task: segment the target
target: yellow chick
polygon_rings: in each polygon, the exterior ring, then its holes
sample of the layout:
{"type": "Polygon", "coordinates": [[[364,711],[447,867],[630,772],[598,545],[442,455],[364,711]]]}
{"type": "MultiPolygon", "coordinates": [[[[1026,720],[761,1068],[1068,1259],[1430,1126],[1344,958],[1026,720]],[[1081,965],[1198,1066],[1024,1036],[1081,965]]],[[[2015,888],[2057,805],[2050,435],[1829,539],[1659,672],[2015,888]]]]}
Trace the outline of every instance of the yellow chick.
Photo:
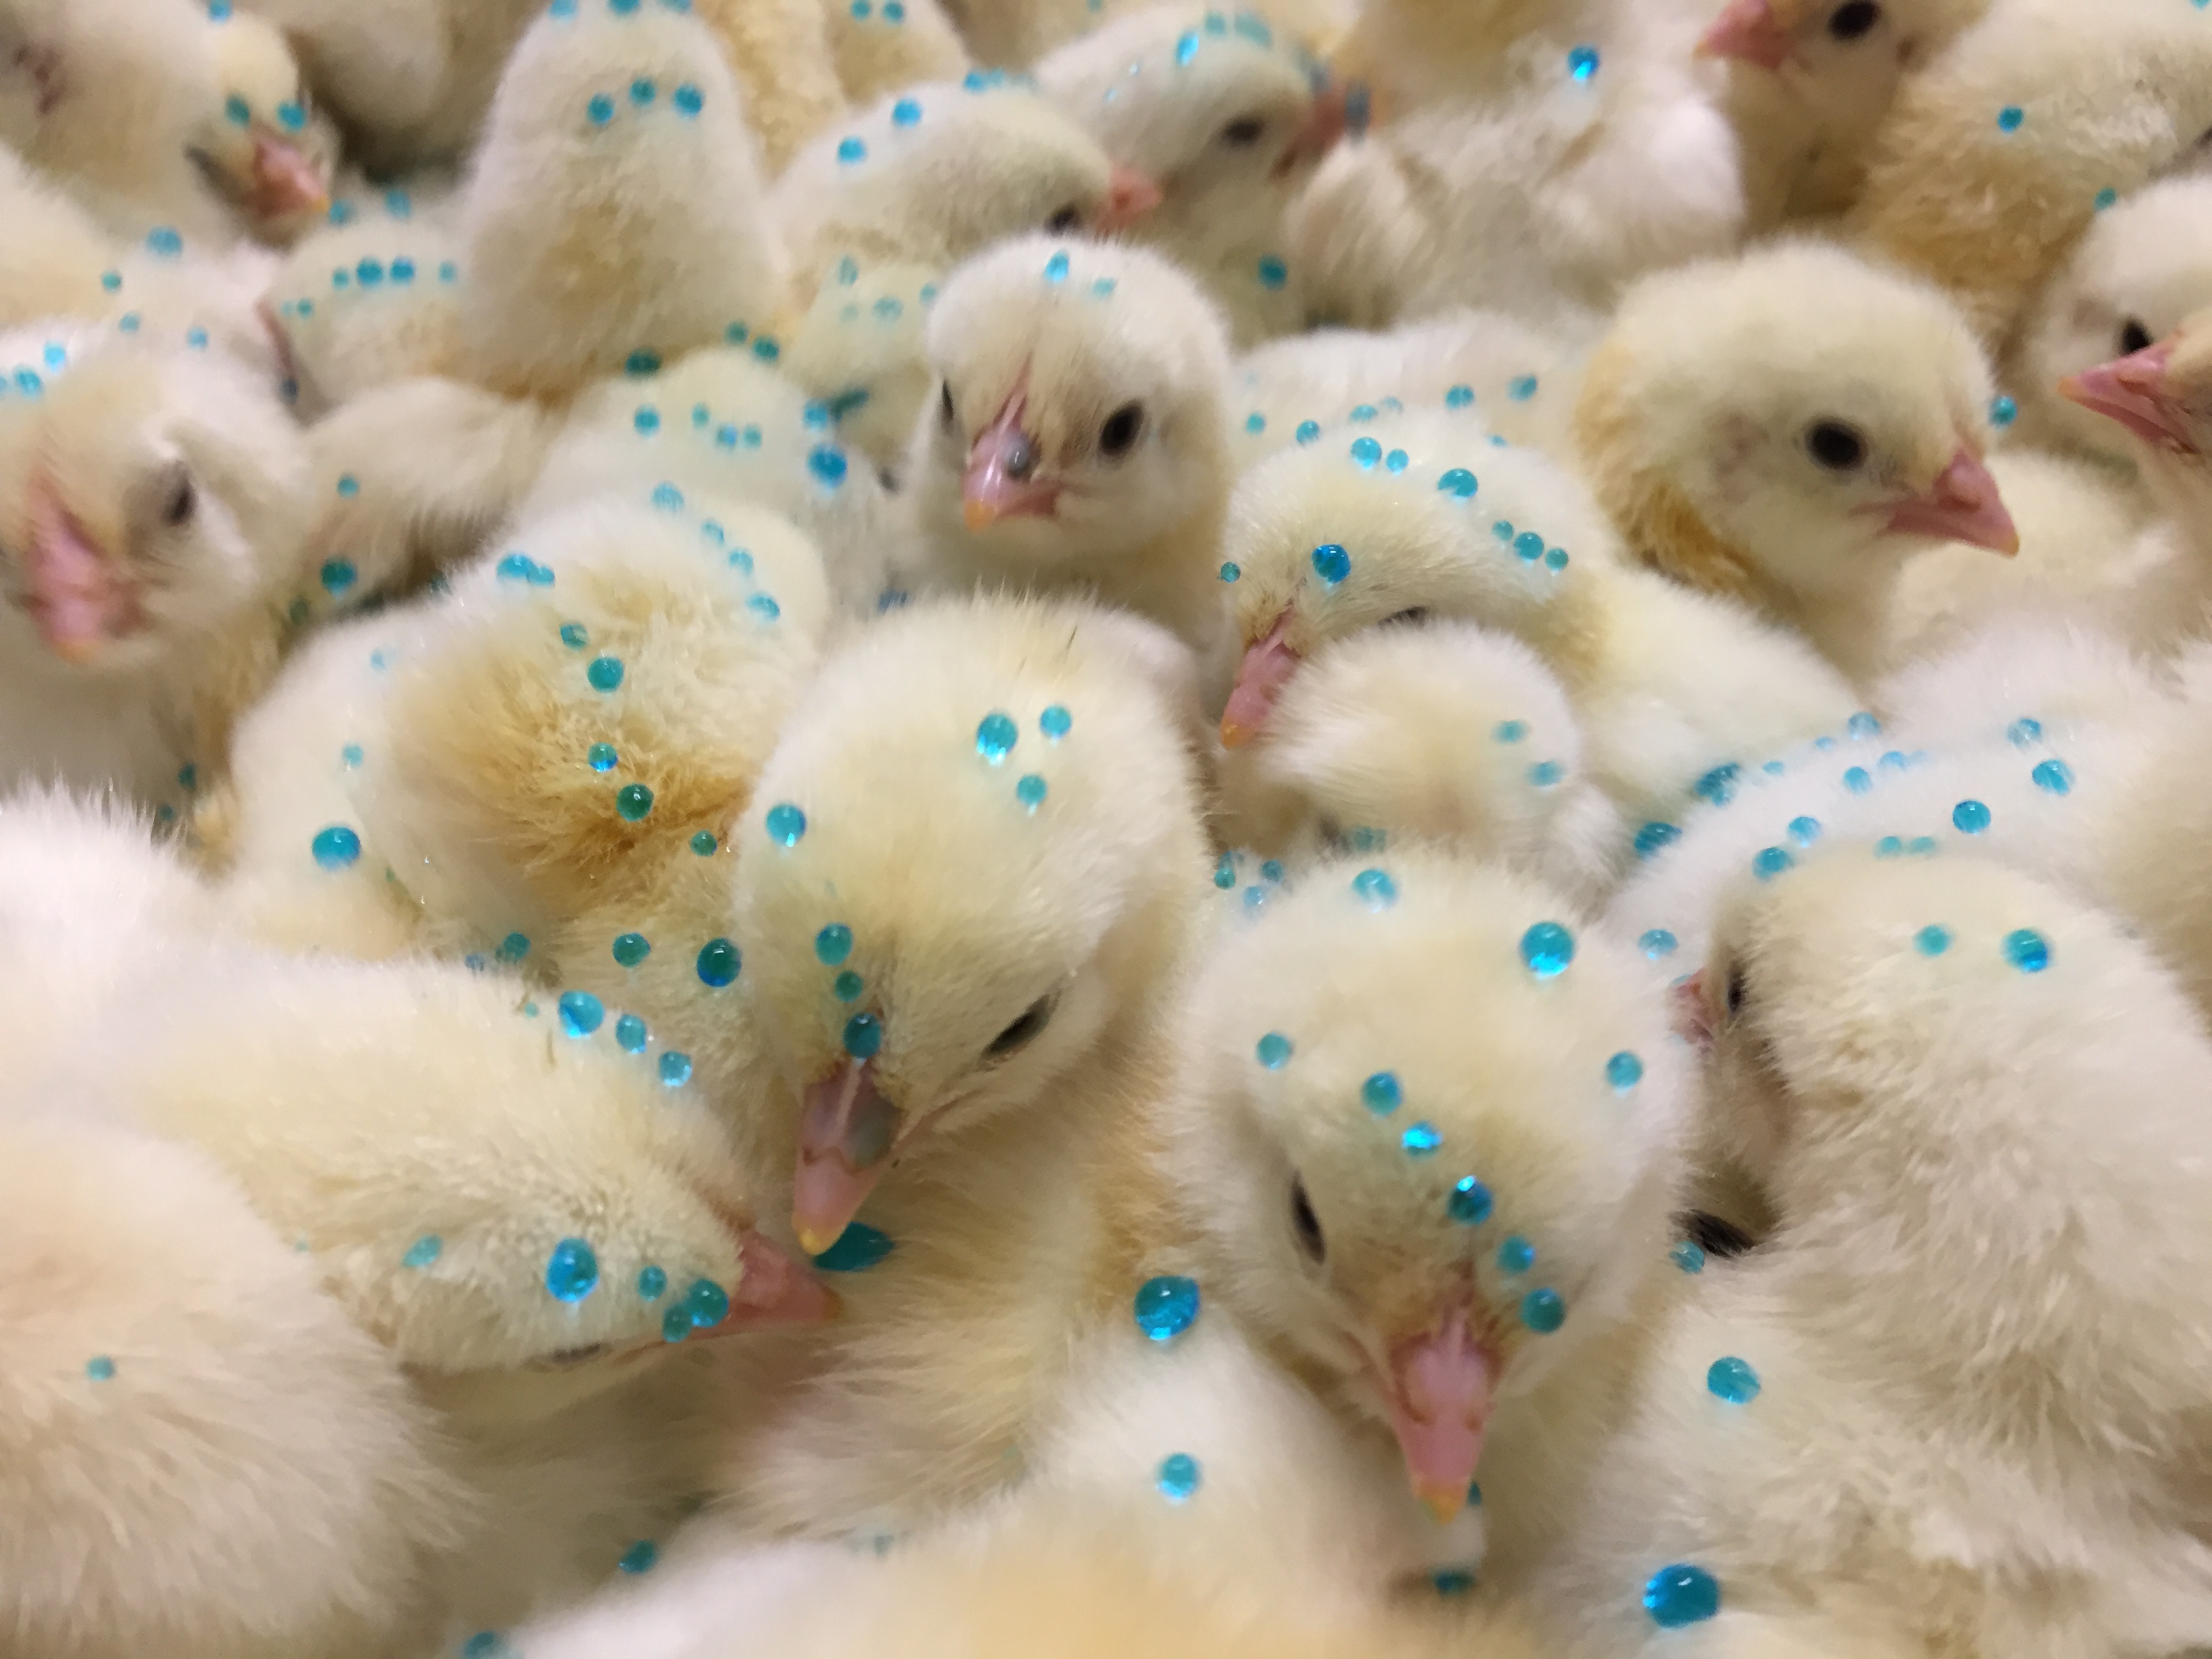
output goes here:
{"type": "Polygon", "coordinates": [[[927,576],[938,586],[1087,591],[1161,623],[1197,653],[1210,678],[1221,665],[1224,617],[1217,571],[1231,472],[1227,448],[1227,353],[1221,319],[1188,278],[1156,255],[1132,248],[1036,235],[1007,242],[969,263],[949,281],[929,319],[929,356],[942,385],[937,404],[916,426],[908,483],[927,541],[927,576]]]}
{"type": "Polygon", "coordinates": [[[923,82],[957,80],[971,67],[964,43],[936,0],[817,0],[837,76],[847,102],[864,108],[885,94],[923,82]]]}
{"type": "Polygon", "coordinates": [[[1806,644],[1730,603],[1622,562],[1610,527],[1577,479],[1534,449],[1496,446],[1465,410],[1382,416],[1334,428],[1249,471],[1232,499],[1224,567],[1241,665],[1222,720],[1222,740],[1234,750],[1261,736],[1285,687],[1329,641],[1407,615],[1478,623],[1522,639],[1559,678],[1583,728],[1586,771],[1636,823],[1670,834],[1672,816],[1721,769],[1753,765],[1820,732],[1838,731],[1857,706],[1855,693],[1806,644]]]}
{"type": "Polygon", "coordinates": [[[0,339],[12,393],[0,406],[0,549],[5,549],[8,627],[6,773],[13,781],[40,776],[112,790],[170,817],[204,769],[211,782],[223,766],[231,724],[273,673],[283,635],[283,610],[295,593],[307,460],[297,433],[271,392],[218,352],[66,326],[18,331],[0,339]]]}
{"type": "Polygon", "coordinates": [[[1219,768],[1221,834],[1236,845],[1305,860],[1330,848],[1377,850],[1408,841],[1435,843],[1525,872],[1585,904],[1602,891],[1628,839],[1616,808],[1584,772],[1580,730],[1558,681],[1528,647],[1509,636],[1415,617],[1411,624],[1365,631],[1331,645],[1288,683],[1258,740],[1228,752],[1219,768]]]}
{"type": "Polygon", "coordinates": [[[1346,98],[1302,47],[1254,13],[1168,7],[1142,10],[1112,21],[1040,61],[1035,71],[1040,88],[1095,136],[1109,155],[1160,183],[1162,201],[1137,229],[1138,239],[1160,249],[1197,277],[1229,318],[1238,346],[1302,328],[1306,319],[1295,275],[1285,262],[1283,217],[1289,203],[1346,127],[1346,98]]]}
{"type": "Polygon", "coordinates": [[[335,126],[317,107],[287,40],[271,23],[258,16],[224,8],[220,18],[210,10],[214,67],[213,105],[196,125],[190,154],[258,238],[289,245],[320,222],[329,207],[341,145],[335,126]]]}
{"type": "Polygon", "coordinates": [[[1990,371],[1965,322],[1939,293],[1824,245],[1800,241],[1650,278],[1628,297],[1586,369],[1575,416],[1579,464],[1626,544],[1642,562],[1692,586],[1737,597],[1803,633],[1845,672],[1863,682],[1883,665],[1892,589],[1906,558],[1948,539],[2011,555],[2019,535],[1983,457],[1993,429],[1990,371]]]}
{"type": "Polygon", "coordinates": [[[1869,249],[1949,289],[1992,349],[2008,340],[2036,291],[2092,223],[2100,203],[2137,190],[2185,156],[2212,125],[2212,40],[2192,9],[2177,12],[2159,0],[2116,0],[2089,17],[2066,0],[2005,0],[1907,79],[1880,131],[1863,197],[1848,223],[1869,249]]]}
{"type": "Polygon", "coordinates": [[[2207,1469],[2199,1402],[2212,1363],[2195,1255],[2205,1247],[2206,1131],[2194,1104],[2212,1079],[2202,1021],[2166,971],[2112,919],[2054,888],[1966,856],[1887,862],[1841,851],[1735,893],[1692,1005],[1711,1032],[1714,1114],[1771,1194],[1784,1226],[1762,1251],[1703,1273],[1663,1338],[1548,1604],[1577,1653],[1650,1654],[1678,1650],[1802,1654],[2171,1652],[2201,1644],[2212,1622],[2212,1583],[2197,1505],[2207,1469]],[[1940,1284],[1952,1317],[1921,1316],[1929,1286],[1940,1284]]]}

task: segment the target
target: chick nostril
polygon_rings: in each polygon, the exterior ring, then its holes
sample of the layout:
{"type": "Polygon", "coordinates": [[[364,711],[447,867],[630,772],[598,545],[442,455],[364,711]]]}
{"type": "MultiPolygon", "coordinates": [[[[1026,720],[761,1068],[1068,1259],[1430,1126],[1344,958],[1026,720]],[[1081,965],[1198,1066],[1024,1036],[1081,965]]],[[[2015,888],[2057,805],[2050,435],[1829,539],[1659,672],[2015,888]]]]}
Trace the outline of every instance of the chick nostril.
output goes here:
{"type": "Polygon", "coordinates": [[[1009,447],[1005,464],[1005,470],[1008,477],[1018,482],[1028,482],[1037,468],[1039,457],[1036,447],[1026,438],[1018,438],[1009,447]]]}

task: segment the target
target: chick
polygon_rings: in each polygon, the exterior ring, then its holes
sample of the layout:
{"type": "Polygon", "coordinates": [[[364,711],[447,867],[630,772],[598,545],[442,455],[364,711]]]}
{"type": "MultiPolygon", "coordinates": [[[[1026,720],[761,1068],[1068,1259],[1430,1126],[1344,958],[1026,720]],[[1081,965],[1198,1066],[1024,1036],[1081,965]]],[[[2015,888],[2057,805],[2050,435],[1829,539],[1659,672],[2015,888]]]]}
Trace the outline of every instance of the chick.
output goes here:
{"type": "Polygon", "coordinates": [[[294,595],[307,457],[287,415],[269,391],[220,353],[67,327],[18,331],[0,339],[15,393],[0,404],[0,549],[5,549],[8,716],[0,769],[10,781],[44,776],[108,789],[173,816],[177,797],[222,769],[231,723],[275,670],[286,606],[294,595]]]}
{"type": "Polygon", "coordinates": [[[1773,1196],[1784,1226],[1765,1250],[1704,1273],[1660,1348],[1550,1606],[1590,1652],[2168,1652],[2201,1644],[2212,1625],[2212,1581],[2198,1506],[2209,1472],[2199,1401],[2212,1361],[2192,1261],[2205,1239],[2205,1131],[2193,1104],[2212,1077],[2203,1025],[2166,973],[2108,917],[2052,888],[1966,856],[1886,863],[1842,852],[1737,892],[1694,999],[1711,1030],[1715,1112],[1773,1196]],[[1956,1317],[1919,1317],[1918,1297],[1939,1282],[1956,1317]],[[2116,1089],[2134,1108],[2115,1121],[2116,1089]]]}
{"type": "Polygon", "coordinates": [[[1163,200],[1136,232],[1196,276],[1229,319],[1240,347],[1297,330],[1306,319],[1295,275],[1284,260],[1283,216],[1291,200],[1346,128],[1346,95],[1293,41],[1279,37],[1261,16],[1168,6],[1133,13],[1059,49],[1036,65],[1039,88],[1092,133],[1109,154],[1160,184],[1163,200]]]}
{"type": "Polygon", "coordinates": [[[219,19],[210,12],[214,64],[213,102],[196,125],[190,154],[257,237],[289,245],[313,228],[329,208],[341,143],[334,125],[317,107],[288,43],[274,26],[257,15],[227,10],[219,19]]]}
{"type": "Polygon", "coordinates": [[[1407,839],[1437,842],[1544,878],[1565,896],[1586,903],[1604,889],[1628,840],[1616,808],[1583,771],[1581,733],[1559,683],[1534,654],[1513,638],[1462,625],[1421,623],[1359,633],[1329,646],[1289,682],[1257,741],[1230,752],[1220,771],[1222,828],[1226,839],[1263,853],[1306,856],[1329,847],[1395,848],[1407,839]]]}
{"type": "Polygon", "coordinates": [[[550,10],[524,34],[502,75],[463,204],[459,370],[463,377],[508,397],[567,398],[590,381],[720,341],[733,319],[764,319],[780,306],[784,276],[764,216],[764,189],[737,89],[711,33],[697,17],[660,5],[615,12],[593,4],[550,10]]]}
{"type": "Polygon", "coordinates": [[[2212,179],[2177,178],[2154,185],[2103,211],[2039,295],[2008,356],[2004,380],[2020,412],[2016,432],[2023,440],[2079,453],[2132,477],[2136,453],[2124,428],[2063,398],[2057,390],[2062,380],[2116,358],[2132,356],[2173,333],[2191,313],[2212,305],[2212,179]]]}
{"type": "Polygon", "coordinates": [[[1224,568],[1242,664],[1222,720],[1222,739],[1234,750],[1261,735],[1285,686],[1329,641],[1393,619],[1472,622],[1510,634],[1530,646],[1559,678],[1583,728],[1586,770],[1636,823],[1668,823],[1715,769],[1751,765],[1819,733],[1839,730],[1858,705],[1854,692],[1803,642],[1761,623],[1738,605],[1622,562],[1611,529],[1577,481],[1533,449],[1494,447],[1464,410],[1382,416],[1326,433],[1249,471],[1232,498],[1224,568]]]}
{"type": "MultiPolygon", "coordinates": [[[[1162,1084],[1168,1055],[1158,1035],[1209,866],[1178,709],[1190,693],[1171,644],[1134,618],[1069,602],[963,600],[910,607],[861,632],[826,665],[789,723],[729,844],[737,860],[729,939],[743,950],[742,984],[773,1066],[746,1121],[750,1162],[794,1170],[793,1226],[803,1247],[854,1272],[839,1280],[848,1314],[834,1338],[783,1361],[784,1391],[769,1410],[743,1394],[731,1406],[744,1424],[723,1473],[748,1529],[837,1537],[862,1524],[902,1526],[1008,1483],[1026,1430],[1058,1387],[1097,1238],[1091,1174],[1127,1112],[1162,1084]],[[882,826],[886,789],[908,803],[895,834],[882,826]]],[[[700,1001],[698,1053],[732,1041],[711,998],[700,1001]]]]}
{"type": "MultiPolygon", "coordinates": [[[[946,0],[947,9],[979,62],[1004,70],[1026,70],[1056,49],[1109,21],[1158,3],[1158,0],[946,0]]],[[[1358,10],[1348,0],[1254,0],[1254,3],[1237,8],[1237,13],[1261,19],[1272,27],[1301,37],[1315,52],[1325,51],[1342,36],[1358,10]]]]}
{"type": "Polygon", "coordinates": [[[930,318],[929,349],[942,394],[915,428],[909,483],[927,542],[927,576],[940,587],[1005,586],[1018,591],[1087,590],[1165,625],[1196,653],[1210,678],[1219,678],[1225,621],[1216,571],[1231,477],[1224,404],[1229,362],[1221,321],[1189,279],[1157,256],[1135,249],[1032,236],[1008,242],[969,263],[948,283],[930,318]]]}
{"type": "Polygon", "coordinates": [[[1391,1435],[1414,1492],[1443,1522],[1459,1512],[1479,1480],[1486,1581],[1513,1585],[1557,1547],[1582,1491],[1608,1458],[1607,1438],[1651,1332],[1681,1279],[1667,1255],[1689,1120],[1686,1066],[1633,951],[1600,931],[1565,927],[1561,899],[1525,879],[1429,851],[1324,866],[1224,943],[1197,990],[1198,1048],[1162,1162],[1199,1239],[1198,1282],[1286,1368],[1374,1440],[1391,1435]]]}
{"type": "Polygon", "coordinates": [[[855,5],[849,0],[818,0],[831,55],[846,102],[865,107],[887,94],[923,82],[958,79],[970,70],[967,51],[957,30],[936,0],[886,0],[855,5]]]}
{"type": "Polygon", "coordinates": [[[1863,193],[1849,224],[1870,250],[1948,289],[1993,349],[2009,338],[2034,293],[2093,221],[2100,202],[2136,191],[2184,157],[2212,125],[2212,36],[2158,0],[2121,0],[2098,11],[2094,28],[2084,33],[2085,15],[2063,0],[2005,0],[1907,80],[1880,132],[1863,193]]]}
{"type": "Polygon", "coordinates": [[[1806,635],[1844,671],[1863,683],[1885,664],[1890,593],[1905,560],[1934,543],[1956,539],[2009,556],[2019,535],[1982,456],[1991,435],[1991,374],[1964,321],[1938,293],[1824,245],[1783,243],[1725,264],[1700,265],[1650,278],[1627,298],[1586,370],[1575,417],[1580,465],[1626,544],[1643,562],[1692,586],[1737,596],[1806,635]]]}

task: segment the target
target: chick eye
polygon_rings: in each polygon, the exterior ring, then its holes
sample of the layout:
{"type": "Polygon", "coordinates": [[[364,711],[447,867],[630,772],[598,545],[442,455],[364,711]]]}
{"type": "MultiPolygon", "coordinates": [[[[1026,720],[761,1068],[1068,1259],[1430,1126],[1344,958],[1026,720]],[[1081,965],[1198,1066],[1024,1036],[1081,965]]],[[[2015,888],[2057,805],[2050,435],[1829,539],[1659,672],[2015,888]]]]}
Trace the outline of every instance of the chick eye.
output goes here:
{"type": "Polygon", "coordinates": [[[1808,451],[1818,464],[1832,471],[1847,471],[1857,469],[1865,461],[1867,447],[1864,438],[1856,428],[1842,422],[1825,420],[1815,422],[1806,431],[1804,441],[1808,451]]]}
{"type": "Polygon", "coordinates": [[[1850,41],[1861,39],[1874,28],[1881,17],[1881,7],[1872,0],[1850,0],[1837,9],[1829,17],[1828,28],[1831,35],[1838,40],[1850,41]]]}
{"type": "Polygon", "coordinates": [[[1733,1019],[1741,1012],[1746,993],[1744,976],[1740,968],[1731,971],[1725,988],[1725,1006],[1728,1015],[1733,1019]]]}
{"type": "Polygon", "coordinates": [[[1325,1237],[1302,1180],[1294,1178],[1291,1194],[1292,1225],[1301,1250],[1313,1262],[1318,1265],[1325,1261],[1327,1250],[1325,1237]]]}
{"type": "Polygon", "coordinates": [[[1745,1255],[1755,1247],[1755,1241],[1744,1231],[1720,1217],[1704,1212],[1692,1212],[1683,1221],[1690,1237],[1709,1255],[1727,1260],[1745,1255]]]}
{"type": "Polygon", "coordinates": [[[587,1364],[603,1356],[607,1351],[607,1344],[602,1343],[575,1348],[559,1351],[545,1357],[539,1364],[542,1368],[554,1370],[565,1370],[587,1364]]]}
{"type": "Polygon", "coordinates": [[[1071,204],[1062,207],[1047,221],[1046,229],[1055,234],[1065,234],[1074,230],[1081,225],[1083,216],[1078,205],[1071,204]]]}
{"type": "Polygon", "coordinates": [[[1142,404],[1132,403],[1115,411],[1102,428],[1099,441],[1102,452],[1109,458],[1118,459],[1131,450],[1144,429],[1145,412],[1142,404]]]}
{"type": "Polygon", "coordinates": [[[2130,356],[2148,349],[2152,344],[2152,338],[2146,326],[2138,319],[2130,317],[2125,323],[2118,337],[2121,356],[2130,356]]]}
{"type": "Polygon", "coordinates": [[[1053,998],[1044,997],[1033,1004],[1016,1020],[994,1039],[986,1050],[987,1056],[994,1059],[1008,1056],[1029,1044],[1047,1027],[1054,1011],[1053,998]]]}
{"type": "Polygon", "coordinates": [[[1430,615],[1429,608],[1418,606],[1403,610],[1386,618],[1381,625],[1386,627],[1401,625],[1418,625],[1425,622],[1430,615]]]}
{"type": "Polygon", "coordinates": [[[180,469],[170,483],[163,498],[161,519],[164,525],[172,528],[181,527],[193,517],[197,504],[196,489],[190,475],[180,469]]]}
{"type": "Polygon", "coordinates": [[[956,424],[956,413],[953,398],[948,380],[941,388],[940,411],[942,422],[949,430],[956,424]]]}
{"type": "Polygon", "coordinates": [[[1266,132],[1266,123],[1259,118],[1247,117],[1232,121],[1223,129],[1220,136],[1223,142],[1233,147],[1248,147],[1257,143],[1266,132]]]}

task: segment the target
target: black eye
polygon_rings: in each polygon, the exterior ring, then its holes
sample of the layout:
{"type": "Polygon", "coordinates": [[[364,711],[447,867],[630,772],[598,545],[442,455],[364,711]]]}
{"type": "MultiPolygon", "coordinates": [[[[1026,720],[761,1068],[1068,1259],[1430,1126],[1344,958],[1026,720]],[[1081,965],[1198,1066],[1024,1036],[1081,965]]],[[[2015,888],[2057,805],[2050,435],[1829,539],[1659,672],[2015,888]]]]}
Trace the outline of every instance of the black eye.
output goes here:
{"type": "Polygon", "coordinates": [[[1684,1219],[1684,1227],[1690,1238],[1709,1255],[1724,1259],[1738,1257],[1747,1254],[1756,1246],[1753,1238],[1740,1228],[1721,1218],[1705,1212],[1691,1212],[1684,1219]]]}
{"type": "Polygon", "coordinates": [[[1831,14],[1827,28],[1834,39],[1844,41],[1858,40],[1873,29],[1881,18],[1881,8],[1873,0],[1850,0],[1831,14]]]}
{"type": "Polygon", "coordinates": [[[196,491],[190,474],[179,469],[170,483],[163,498],[161,518],[165,526],[173,528],[181,527],[193,517],[197,503],[196,491]]]}
{"type": "Polygon", "coordinates": [[[1326,1258],[1326,1240],[1301,1178],[1294,1180],[1291,1190],[1291,1218],[1294,1230],[1300,1249],[1310,1260],[1317,1265],[1326,1258]]]}
{"type": "Polygon", "coordinates": [[[1102,428],[1099,441],[1102,452],[1109,458],[1117,459],[1127,453],[1141,435],[1145,422],[1145,412],[1141,404],[1131,403],[1115,411],[1102,428]]]}
{"type": "Polygon", "coordinates": [[[1386,618],[1381,625],[1386,627],[1400,625],[1418,625],[1426,621],[1430,614],[1427,607],[1413,607],[1400,611],[1386,618]]]}
{"type": "Polygon", "coordinates": [[[1266,131],[1266,123],[1259,118],[1248,117],[1233,121],[1223,129],[1221,135],[1222,141],[1233,147],[1248,147],[1258,143],[1266,131]]]}
{"type": "Polygon", "coordinates": [[[948,381],[942,386],[940,404],[941,421],[949,430],[956,424],[956,414],[953,397],[948,381]]]}
{"type": "Polygon", "coordinates": [[[1835,471],[1854,471],[1863,464],[1866,457],[1866,442],[1859,432],[1850,425],[1838,421],[1824,420],[1812,425],[1805,434],[1806,447],[1819,465],[1835,471]]]}
{"type": "Polygon", "coordinates": [[[538,1363],[544,1368],[556,1370],[568,1369],[587,1364],[603,1356],[607,1351],[607,1345],[603,1343],[586,1346],[555,1352],[538,1363]]]}
{"type": "Polygon", "coordinates": [[[2124,356],[2130,356],[2146,349],[2152,344],[2152,337],[2145,326],[2140,320],[2131,318],[2125,322],[2119,337],[2120,353],[2124,356]]]}
{"type": "Polygon", "coordinates": [[[1731,971],[1726,986],[1725,999],[1727,1014],[1732,1018],[1740,1013],[1746,994],[1745,981],[1741,968],[1731,971]]]}
{"type": "Polygon", "coordinates": [[[1002,1058],[1015,1053],[1033,1041],[1047,1027],[1054,1011],[1053,999],[1046,996],[1033,1004],[988,1045],[986,1053],[990,1058],[1002,1058]]]}
{"type": "Polygon", "coordinates": [[[1072,204],[1062,207],[1047,221],[1046,229],[1055,234],[1065,234],[1075,230],[1081,224],[1083,216],[1079,207],[1072,204]]]}

